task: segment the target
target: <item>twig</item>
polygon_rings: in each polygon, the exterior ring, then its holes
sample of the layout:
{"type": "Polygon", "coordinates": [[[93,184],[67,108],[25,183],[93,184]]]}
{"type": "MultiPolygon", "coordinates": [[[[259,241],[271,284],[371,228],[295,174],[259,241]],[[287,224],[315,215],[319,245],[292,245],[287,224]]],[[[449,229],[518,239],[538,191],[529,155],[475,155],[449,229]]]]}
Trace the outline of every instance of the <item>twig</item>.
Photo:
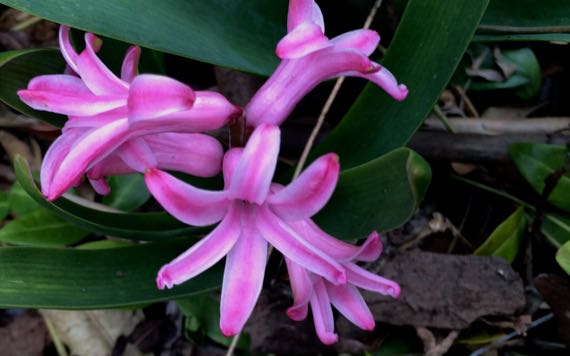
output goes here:
{"type": "Polygon", "coordinates": [[[446,118],[447,123],[443,122],[442,118],[434,108],[437,118],[427,118],[424,122],[424,127],[433,130],[449,130],[448,125],[452,126],[456,133],[493,135],[506,134],[553,134],[565,130],[570,130],[570,117],[525,118],[446,118]]]}
{"type": "Polygon", "coordinates": [[[442,356],[448,351],[459,334],[458,331],[452,330],[439,344],[432,332],[428,329],[424,327],[416,327],[416,332],[418,336],[422,341],[424,345],[424,351],[426,356],[442,356]]]}
{"type": "Polygon", "coordinates": [[[451,122],[447,117],[440,107],[436,104],[433,109],[434,112],[439,121],[443,126],[446,130],[452,133],[457,133],[456,129],[454,127],[451,123],[451,122]]]}
{"type": "Polygon", "coordinates": [[[68,356],[67,350],[59,337],[54,325],[48,317],[42,313],[40,313],[42,316],[44,323],[53,342],[57,352],[58,356],[68,356]]]}
{"type": "Polygon", "coordinates": [[[241,335],[241,332],[234,336],[229,347],[227,351],[226,356],[232,356],[234,353],[238,343],[239,339],[241,335]]]}
{"type": "MultiPolygon", "coordinates": [[[[300,158],[297,163],[293,177],[293,180],[298,177],[308,157],[309,153],[313,146],[316,138],[324,122],[326,116],[338,94],[339,91],[344,81],[344,77],[341,77],[336,80],[335,84],[324,105],[309,138],[306,143],[300,158]]],[[[368,30],[377,12],[381,5],[383,0],[376,0],[368,15],[363,27],[368,30]]],[[[236,345],[241,333],[241,332],[234,336],[231,344],[225,356],[232,356],[236,345]]],[[[268,260],[273,251],[273,247],[271,245],[268,250],[268,260]]]]}
{"type": "Polygon", "coordinates": [[[531,323],[528,327],[521,331],[514,331],[496,340],[490,344],[471,353],[470,356],[480,356],[490,351],[498,348],[502,346],[507,342],[513,338],[517,336],[521,335],[525,333],[529,330],[542,324],[548,321],[554,317],[554,313],[550,313],[538,319],[531,323]]]}
{"type": "Polygon", "coordinates": [[[29,27],[42,20],[42,18],[34,16],[30,18],[18,23],[9,30],[14,31],[21,31],[29,27]]]}

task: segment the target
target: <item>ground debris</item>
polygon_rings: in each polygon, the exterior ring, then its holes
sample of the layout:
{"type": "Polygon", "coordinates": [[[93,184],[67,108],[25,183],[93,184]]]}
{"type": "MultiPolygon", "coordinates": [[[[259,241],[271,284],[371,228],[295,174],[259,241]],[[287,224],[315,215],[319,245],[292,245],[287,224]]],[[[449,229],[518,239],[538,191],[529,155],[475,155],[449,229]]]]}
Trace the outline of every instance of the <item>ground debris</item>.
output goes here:
{"type": "Polygon", "coordinates": [[[0,356],[4,356],[24,355],[28,356],[43,355],[46,347],[50,342],[48,333],[41,316],[32,310],[19,315],[6,326],[0,328],[0,356]]]}
{"type": "Polygon", "coordinates": [[[490,315],[513,315],[525,307],[525,300],[522,280],[506,261],[495,257],[441,254],[418,251],[408,251],[397,255],[385,263],[379,274],[397,281],[403,290],[399,300],[364,291],[365,298],[377,320],[397,325],[408,325],[459,330],[464,328],[480,317],[490,315]]]}

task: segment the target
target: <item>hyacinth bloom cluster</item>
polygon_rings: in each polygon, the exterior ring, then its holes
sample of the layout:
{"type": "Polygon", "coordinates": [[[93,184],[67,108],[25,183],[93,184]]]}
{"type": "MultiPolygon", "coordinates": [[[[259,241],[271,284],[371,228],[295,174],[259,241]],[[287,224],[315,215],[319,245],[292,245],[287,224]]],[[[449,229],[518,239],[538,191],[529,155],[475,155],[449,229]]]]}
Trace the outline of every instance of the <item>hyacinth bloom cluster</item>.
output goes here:
{"type": "Polygon", "coordinates": [[[324,34],[324,22],[322,12],[314,0],[290,0],[287,24],[288,34],[277,44],[276,53],[282,60],[275,72],[250,101],[246,108],[248,123],[254,127],[262,123],[280,124],[284,121],[303,97],[320,82],[339,76],[353,76],[365,78],[375,83],[395,99],[400,101],[406,98],[408,91],[405,85],[399,83],[388,70],[368,58],[378,46],[380,38],[377,32],[365,29],[356,30],[340,35],[329,40],[324,34]]]}
{"type": "Polygon", "coordinates": [[[194,91],[186,85],[168,77],[155,75],[136,75],[141,48],[134,46],[128,50],[122,66],[120,79],[116,76],[101,62],[96,53],[101,46],[101,41],[91,33],[85,34],[85,49],[78,54],[72,46],[69,37],[70,29],[62,25],[59,34],[60,48],[68,66],[68,74],[39,76],[31,80],[27,88],[18,92],[20,99],[33,108],[67,115],[69,119],[62,130],[62,134],[49,149],[43,162],[41,173],[42,192],[50,200],[55,199],[80,182],[86,173],[95,190],[101,194],[108,194],[110,189],[104,177],[144,171],[148,168],[172,169],[194,175],[207,177],[219,173],[223,150],[221,144],[213,138],[198,132],[220,128],[242,111],[216,92],[194,91]]]}
{"type": "Polygon", "coordinates": [[[284,255],[290,278],[294,301],[287,313],[292,320],[306,319],[310,307],[318,337],[325,344],[336,343],[332,305],[352,323],[365,330],[373,330],[375,321],[358,288],[396,297],[401,293],[398,284],[362,269],[356,263],[375,261],[383,249],[378,234],[373,231],[361,246],[345,243],[325,233],[310,219],[328,203],[339,178],[340,166],[337,154],[329,153],[317,159],[287,186],[272,182],[279,155],[281,134],[279,127],[303,96],[323,80],[346,75],[363,77],[376,83],[397,100],[404,100],[408,89],[396,81],[389,71],[368,58],[378,44],[379,36],[371,30],[356,30],[329,40],[324,34],[322,12],[313,0],[289,0],[288,35],[278,43],[276,53],[283,61],[242,112],[220,94],[210,91],[195,91],[187,85],[165,76],[138,74],[139,48],[133,45],[126,54],[119,78],[96,57],[102,42],[90,32],[85,35],[85,47],[80,53],[71,46],[69,28],[63,25],[60,30],[60,48],[68,66],[65,74],[36,77],[18,94],[23,102],[36,109],[63,114],[69,117],[60,136],[49,149],[44,159],[41,174],[42,193],[50,200],[56,199],[87,176],[94,189],[101,194],[110,193],[106,177],[137,172],[143,173],[147,187],[163,208],[180,221],[197,227],[217,224],[208,235],[159,270],[156,281],[158,289],[171,288],[190,280],[226,257],[221,298],[220,330],[227,336],[239,334],[252,312],[262,289],[270,244],[284,255]],[[254,130],[244,147],[232,147],[224,154],[221,143],[204,132],[220,128],[241,115],[254,130]],[[175,171],[205,177],[223,173],[224,189],[217,191],[199,189],[176,178],[166,171],[175,171]]]}

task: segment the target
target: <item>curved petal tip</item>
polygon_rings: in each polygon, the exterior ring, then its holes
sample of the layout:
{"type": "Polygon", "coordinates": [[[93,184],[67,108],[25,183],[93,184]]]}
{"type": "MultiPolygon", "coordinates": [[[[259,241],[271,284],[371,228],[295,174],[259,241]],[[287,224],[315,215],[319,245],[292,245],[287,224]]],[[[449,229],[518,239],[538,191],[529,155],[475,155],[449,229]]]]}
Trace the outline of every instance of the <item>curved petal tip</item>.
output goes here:
{"type": "Polygon", "coordinates": [[[170,289],[174,286],[174,282],[170,275],[169,271],[168,270],[168,265],[164,265],[159,271],[156,280],[157,286],[160,290],[166,288],[170,289]]]}

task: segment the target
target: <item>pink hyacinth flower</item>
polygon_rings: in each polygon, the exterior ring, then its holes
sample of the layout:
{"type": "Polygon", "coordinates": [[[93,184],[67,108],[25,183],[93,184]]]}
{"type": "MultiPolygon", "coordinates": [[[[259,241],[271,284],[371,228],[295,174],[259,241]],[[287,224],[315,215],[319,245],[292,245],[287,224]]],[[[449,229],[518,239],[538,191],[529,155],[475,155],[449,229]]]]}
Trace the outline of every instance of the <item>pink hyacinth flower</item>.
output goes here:
{"type": "Polygon", "coordinates": [[[137,75],[140,47],[132,46],[126,54],[121,71],[121,78],[117,77],[101,62],[96,53],[101,46],[101,40],[89,32],[85,34],[85,49],[78,54],[70,43],[70,28],[61,25],[59,35],[60,49],[67,63],[70,74],[40,76],[31,80],[27,88],[18,92],[20,99],[35,109],[53,112],[69,116],[62,134],[49,149],[43,162],[41,173],[42,192],[50,200],[56,199],[70,188],[81,181],[83,174],[87,173],[91,183],[100,194],[108,194],[109,188],[104,177],[110,175],[143,172],[147,168],[174,169],[198,176],[211,176],[220,172],[223,153],[221,145],[211,137],[194,133],[220,128],[241,111],[219,94],[208,92],[195,92],[186,85],[168,77],[153,75],[137,75]],[[185,150],[175,147],[175,141],[184,146],[185,150]]]}
{"type": "Polygon", "coordinates": [[[278,125],[285,120],[300,100],[320,82],[339,76],[355,76],[367,79],[375,83],[395,99],[401,101],[407,96],[408,90],[405,85],[397,83],[396,79],[387,69],[367,58],[377,48],[380,38],[375,31],[364,29],[349,32],[329,40],[324,34],[324,23],[321,11],[314,0],[290,0],[287,27],[289,32],[277,45],[276,53],[282,60],[279,66],[268,80],[255,95],[246,108],[246,115],[249,125],[256,126],[262,123],[278,125]]]}
{"type": "MultiPolygon", "coordinates": [[[[320,340],[327,345],[335,343],[339,338],[334,331],[334,320],[331,305],[335,308],[350,321],[361,329],[371,331],[375,326],[375,321],[366,303],[357,288],[360,288],[396,298],[400,295],[400,288],[397,283],[372,273],[356,265],[353,261],[372,261],[379,257],[383,248],[377,232],[373,232],[361,247],[350,245],[335,239],[314,227],[311,227],[312,233],[320,239],[322,244],[328,244],[328,248],[324,250],[344,265],[347,275],[347,283],[343,285],[334,285],[307,270],[286,257],[286,262],[290,278],[294,299],[294,305],[287,310],[288,316],[294,320],[302,320],[306,318],[309,306],[311,307],[315,329],[320,340]]],[[[294,228],[303,230],[307,227],[298,224],[294,228]]]]}
{"type": "Polygon", "coordinates": [[[311,243],[312,238],[301,236],[305,232],[293,228],[289,221],[307,221],[325,205],[334,190],[339,174],[339,165],[337,156],[333,154],[324,155],[312,163],[300,176],[287,186],[276,190],[271,190],[271,183],[276,166],[280,142],[279,127],[263,124],[254,131],[245,148],[233,148],[225,154],[223,166],[225,187],[224,191],[208,191],[195,188],[159,170],[149,170],[145,175],[146,184],[153,195],[166,210],[178,219],[191,225],[205,226],[222,221],[213,231],[184,253],[160,269],[157,278],[157,284],[160,289],[183,283],[206,270],[227,255],[222,289],[220,330],[227,336],[236,334],[241,330],[252,311],[261,291],[267,257],[268,242],[290,260],[324,279],[333,286],[346,283],[345,269],[340,263],[311,243]]]}

